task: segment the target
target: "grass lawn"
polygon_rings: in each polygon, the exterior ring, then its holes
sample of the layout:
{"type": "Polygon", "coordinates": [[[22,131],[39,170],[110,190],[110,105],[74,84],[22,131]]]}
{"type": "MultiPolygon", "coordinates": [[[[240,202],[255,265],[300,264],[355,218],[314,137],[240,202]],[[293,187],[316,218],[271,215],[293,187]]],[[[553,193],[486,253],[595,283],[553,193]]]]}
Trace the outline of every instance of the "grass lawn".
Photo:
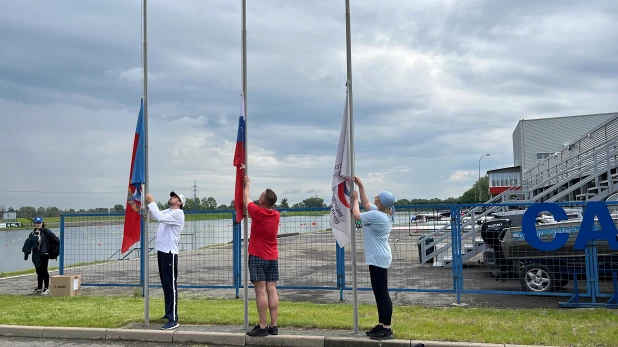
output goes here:
{"type": "MultiPolygon", "coordinates": [[[[394,331],[397,338],[403,339],[520,344],[532,344],[566,346],[615,346],[618,339],[618,312],[604,309],[559,310],[553,309],[503,310],[505,309],[395,307],[393,319],[394,331]]],[[[121,327],[129,323],[143,321],[143,302],[141,298],[125,296],[102,297],[98,296],[56,297],[0,295],[0,324],[112,328],[121,327]]],[[[287,327],[352,330],[352,306],[348,304],[318,304],[299,302],[281,302],[279,324],[283,330],[287,327]]],[[[243,300],[235,300],[182,298],[179,303],[179,314],[182,325],[243,325],[243,300]]],[[[375,306],[369,305],[359,305],[359,321],[362,329],[369,329],[375,324],[377,317],[375,306]]],[[[151,317],[160,317],[163,312],[162,298],[151,298],[151,317]]],[[[257,323],[257,315],[254,301],[250,305],[250,316],[251,326],[257,323]]]]}
{"type": "MultiPolygon", "coordinates": [[[[0,272],[0,278],[16,276],[28,274],[32,274],[36,272],[36,269],[32,268],[30,269],[11,272],[0,272]]],[[[99,264],[111,262],[107,260],[100,260],[102,261],[82,262],[73,264],[69,266],[65,266],[65,269],[68,269],[82,266],[99,264]]],[[[48,268],[49,271],[54,271],[60,268],[57,266],[53,266],[48,268]]]]}

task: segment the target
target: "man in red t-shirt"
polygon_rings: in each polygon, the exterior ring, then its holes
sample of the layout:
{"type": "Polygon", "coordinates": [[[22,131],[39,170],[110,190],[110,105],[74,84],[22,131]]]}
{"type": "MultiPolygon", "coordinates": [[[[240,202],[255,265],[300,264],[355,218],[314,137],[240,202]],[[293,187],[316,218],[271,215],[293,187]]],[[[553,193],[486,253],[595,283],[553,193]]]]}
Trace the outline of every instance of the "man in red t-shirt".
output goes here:
{"type": "Polygon", "coordinates": [[[277,238],[280,214],[273,208],[277,200],[277,196],[270,188],[261,193],[257,205],[250,200],[250,178],[245,176],[244,181],[244,203],[247,208],[248,214],[252,221],[248,250],[249,256],[249,267],[250,279],[254,285],[259,319],[259,324],[246,333],[250,336],[257,336],[278,335],[278,329],[277,324],[279,301],[276,289],[276,282],[279,280],[277,238]],[[267,311],[269,311],[271,324],[267,325],[267,311]]]}

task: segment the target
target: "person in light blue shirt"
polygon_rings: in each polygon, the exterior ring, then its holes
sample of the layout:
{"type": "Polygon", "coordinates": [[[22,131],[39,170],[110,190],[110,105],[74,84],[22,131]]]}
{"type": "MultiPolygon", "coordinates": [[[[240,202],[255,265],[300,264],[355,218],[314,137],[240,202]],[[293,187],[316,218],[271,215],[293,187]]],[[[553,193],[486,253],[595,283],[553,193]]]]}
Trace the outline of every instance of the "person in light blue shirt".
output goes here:
{"type": "Polygon", "coordinates": [[[388,272],[392,259],[391,249],[388,241],[394,220],[394,195],[390,192],[384,191],[375,196],[373,205],[370,203],[361,179],[354,176],[355,183],[359,188],[360,202],[367,212],[360,213],[359,200],[359,194],[352,192],[352,207],[354,219],[361,221],[363,233],[365,258],[369,268],[371,283],[378,310],[379,322],[374,328],[366,332],[370,338],[380,340],[394,338],[391,330],[392,302],[388,290],[388,272]]]}

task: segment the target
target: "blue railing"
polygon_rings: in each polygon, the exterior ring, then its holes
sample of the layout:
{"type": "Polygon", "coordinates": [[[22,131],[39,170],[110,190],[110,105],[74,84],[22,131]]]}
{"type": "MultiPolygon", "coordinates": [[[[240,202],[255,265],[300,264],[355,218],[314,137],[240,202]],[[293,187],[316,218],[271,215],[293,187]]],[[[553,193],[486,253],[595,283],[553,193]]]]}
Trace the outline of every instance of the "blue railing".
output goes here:
{"type": "MultiPolygon", "coordinates": [[[[566,248],[540,255],[524,241],[507,249],[519,257],[505,257],[504,250],[490,244],[488,232],[483,233],[483,247],[468,246],[479,239],[475,236],[471,242],[469,222],[460,218],[468,209],[496,207],[506,211],[501,215],[517,219],[517,211],[525,209],[531,204],[504,204],[447,204],[398,206],[396,218],[390,238],[391,248],[397,247],[389,272],[389,286],[391,291],[450,293],[455,294],[459,303],[463,294],[510,294],[546,295],[597,298],[615,296],[615,289],[610,281],[604,281],[603,276],[618,272],[618,250],[609,249],[602,241],[579,253],[566,248]],[[421,254],[427,251],[426,244],[443,250],[432,257],[433,264],[421,262],[421,254]],[[439,241],[425,244],[419,237],[433,234],[439,241]],[[440,230],[445,222],[431,224],[435,220],[449,221],[449,228],[440,230]],[[470,249],[485,249],[481,254],[469,254],[470,249]],[[577,283],[585,278],[586,286],[577,283]],[[573,277],[575,271],[583,275],[573,277]],[[448,263],[438,261],[449,258],[448,263]]],[[[147,279],[152,287],[160,287],[157,275],[156,258],[150,261],[151,267],[146,271],[141,258],[146,254],[153,256],[157,224],[151,221],[149,233],[152,237],[147,243],[142,236],[140,243],[125,254],[119,253],[122,236],[123,214],[69,214],[61,216],[60,235],[61,242],[60,273],[82,273],[84,286],[100,286],[141,287],[147,279]]],[[[277,288],[303,290],[337,290],[342,301],[345,292],[352,289],[351,277],[345,275],[351,268],[350,247],[339,248],[329,228],[329,208],[305,208],[301,209],[279,209],[282,215],[279,233],[280,271],[281,278],[277,288]]],[[[186,211],[186,225],[181,238],[181,253],[179,259],[179,288],[212,288],[233,289],[238,299],[242,285],[243,257],[242,224],[234,224],[235,212],[231,210],[215,211],[186,211]]],[[[363,291],[371,290],[367,268],[364,264],[362,227],[357,233],[358,271],[358,289],[363,291]]],[[[585,210],[585,202],[558,204],[572,210],[585,210]]],[[[607,203],[608,211],[618,210],[618,204],[607,203]]],[[[482,226],[475,223],[475,235],[481,235],[482,226]]],[[[499,211],[494,213],[496,219],[501,216],[499,211]]]]}

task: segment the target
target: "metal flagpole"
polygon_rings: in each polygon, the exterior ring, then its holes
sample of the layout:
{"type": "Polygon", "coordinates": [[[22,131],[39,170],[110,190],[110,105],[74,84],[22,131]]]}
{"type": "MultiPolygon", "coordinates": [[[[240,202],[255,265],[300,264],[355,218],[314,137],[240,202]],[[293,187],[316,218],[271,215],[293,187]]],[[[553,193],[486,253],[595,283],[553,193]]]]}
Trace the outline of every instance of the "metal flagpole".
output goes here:
{"type": "MultiPolygon", "coordinates": [[[[148,79],[147,56],[147,0],[143,0],[143,80],[144,84],[143,88],[144,106],[144,135],[145,157],[145,181],[143,195],[148,194],[149,192],[149,171],[148,148],[148,79]]],[[[144,316],[145,326],[149,326],[149,252],[149,226],[148,211],[146,207],[143,221],[144,227],[143,241],[146,246],[142,256],[144,271],[144,316]]]]}
{"type": "MultiPolygon", "coordinates": [[[[248,156],[247,135],[248,131],[247,120],[247,62],[246,41],[247,37],[246,22],[246,0],[242,0],[242,22],[241,26],[242,56],[242,88],[245,117],[245,140],[244,144],[245,148],[244,153],[245,156],[244,161],[245,168],[244,169],[245,175],[248,175],[248,156]]],[[[244,239],[243,244],[244,248],[243,255],[243,266],[244,298],[244,328],[249,329],[248,296],[248,214],[245,207],[245,217],[243,221],[244,231],[244,239]]]]}
{"type": "MultiPolygon", "coordinates": [[[[349,0],[345,0],[346,14],[346,44],[347,66],[347,80],[349,97],[348,106],[349,120],[348,118],[349,129],[350,159],[350,190],[352,193],[355,189],[354,180],[354,137],[353,114],[353,102],[352,79],[351,48],[350,10],[349,0]]],[[[350,209],[351,218],[350,216],[351,240],[352,274],[353,302],[354,335],[359,333],[358,320],[357,274],[356,243],[354,218],[351,210],[350,209]]]]}

